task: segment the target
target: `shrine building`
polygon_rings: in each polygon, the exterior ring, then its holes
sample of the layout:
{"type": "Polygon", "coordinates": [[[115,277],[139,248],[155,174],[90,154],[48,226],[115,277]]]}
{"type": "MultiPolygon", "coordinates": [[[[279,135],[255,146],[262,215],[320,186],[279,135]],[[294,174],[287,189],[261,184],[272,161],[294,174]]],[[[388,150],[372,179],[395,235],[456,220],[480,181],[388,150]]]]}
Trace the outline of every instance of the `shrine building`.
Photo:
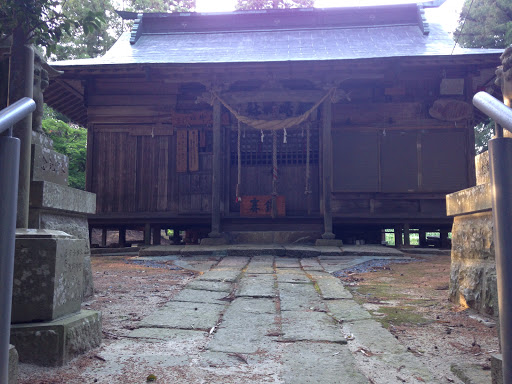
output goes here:
{"type": "Polygon", "coordinates": [[[384,229],[392,228],[407,239],[410,231],[439,231],[443,242],[451,229],[452,219],[446,216],[445,195],[475,185],[473,126],[484,118],[471,105],[472,96],[479,90],[491,89],[500,54],[498,50],[454,48],[454,41],[441,25],[426,19],[425,9],[433,3],[318,9],[243,11],[228,13],[119,13],[135,23],[103,57],[53,63],[62,75],[53,79],[44,97],[47,104],[88,129],[86,189],[97,194],[97,212],[89,217],[90,228],[119,229],[122,244],[126,229],[145,228],[147,244],[152,230],[157,245],[161,229],[187,230],[198,238],[231,241],[290,242],[340,239],[345,243],[380,243],[384,229]]]}

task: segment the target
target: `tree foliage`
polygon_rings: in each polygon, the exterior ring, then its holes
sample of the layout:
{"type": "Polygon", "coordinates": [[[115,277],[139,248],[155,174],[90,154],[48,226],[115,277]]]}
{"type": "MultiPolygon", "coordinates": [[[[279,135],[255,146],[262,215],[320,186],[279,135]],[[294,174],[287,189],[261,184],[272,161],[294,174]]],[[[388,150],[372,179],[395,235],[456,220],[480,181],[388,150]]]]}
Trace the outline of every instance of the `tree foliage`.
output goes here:
{"type": "Polygon", "coordinates": [[[130,11],[143,12],[184,12],[193,10],[195,7],[195,0],[132,0],[128,0],[128,4],[126,10],[130,11]]]}
{"type": "MultiPolygon", "coordinates": [[[[45,48],[47,55],[55,52],[57,45],[65,34],[70,32],[71,28],[82,28],[83,33],[87,34],[92,31],[99,29],[104,20],[104,12],[89,10],[81,17],[77,19],[68,16],[63,13],[61,1],[56,0],[2,0],[0,3],[0,40],[6,39],[11,35],[22,36],[23,44],[32,43],[45,48]]],[[[16,43],[20,43],[19,39],[15,38],[16,43]]]]}
{"type": "Polygon", "coordinates": [[[64,35],[56,49],[55,53],[58,60],[83,58],[90,58],[102,55],[111,47],[122,32],[122,23],[120,17],[116,14],[113,6],[111,0],[66,0],[62,6],[62,13],[67,17],[74,20],[80,20],[85,18],[89,12],[99,13],[104,11],[105,17],[105,22],[99,25],[97,29],[86,31],[89,33],[84,33],[84,26],[80,24],[71,27],[68,34],[64,35]]]}
{"type": "Polygon", "coordinates": [[[239,10],[247,10],[270,9],[298,8],[309,8],[314,6],[314,0],[237,0],[236,9],[239,10]]]}
{"type": "Polygon", "coordinates": [[[488,142],[493,136],[495,123],[490,119],[485,122],[480,123],[474,128],[475,132],[475,151],[477,155],[483,152],[488,150],[488,142]]]}
{"type": "Polygon", "coordinates": [[[455,34],[459,44],[464,47],[485,48],[505,48],[512,43],[512,1],[508,0],[465,0],[459,21],[459,26],[456,31],[455,34]]]}
{"type": "Polygon", "coordinates": [[[54,145],[54,149],[58,152],[68,156],[69,160],[69,174],[68,180],[71,187],[85,190],[85,178],[87,143],[87,133],[86,129],[76,126],[71,126],[63,121],[52,117],[49,117],[43,120],[42,124],[44,132],[53,140],[54,145]]]}

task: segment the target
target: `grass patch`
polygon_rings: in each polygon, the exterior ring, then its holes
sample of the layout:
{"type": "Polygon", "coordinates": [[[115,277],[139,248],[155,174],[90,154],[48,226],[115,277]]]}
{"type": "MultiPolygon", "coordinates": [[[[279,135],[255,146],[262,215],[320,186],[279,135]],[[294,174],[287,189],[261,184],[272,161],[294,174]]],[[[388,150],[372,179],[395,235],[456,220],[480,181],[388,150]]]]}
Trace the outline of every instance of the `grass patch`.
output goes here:
{"type": "Polygon", "coordinates": [[[385,328],[389,328],[391,324],[392,326],[398,326],[406,324],[411,325],[423,325],[427,324],[431,322],[431,320],[425,318],[416,312],[415,312],[413,308],[408,306],[398,306],[396,307],[381,307],[377,312],[384,314],[384,317],[376,317],[375,319],[381,323],[385,328]]]}

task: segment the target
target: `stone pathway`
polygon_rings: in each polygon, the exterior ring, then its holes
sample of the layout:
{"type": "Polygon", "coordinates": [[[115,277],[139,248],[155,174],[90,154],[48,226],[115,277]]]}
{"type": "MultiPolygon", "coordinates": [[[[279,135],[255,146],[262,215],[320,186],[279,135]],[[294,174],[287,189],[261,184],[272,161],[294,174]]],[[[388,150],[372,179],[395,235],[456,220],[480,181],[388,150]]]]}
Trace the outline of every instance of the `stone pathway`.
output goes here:
{"type": "MultiPolygon", "coordinates": [[[[100,366],[89,367],[88,375],[99,383],[117,383],[116,378],[127,378],[133,363],[143,367],[158,378],[157,383],[323,383],[436,383],[435,376],[430,372],[364,309],[356,303],[340,281],[329,273],[369,258],[362,257],[320,256],[300,259],[261,254],[254,256],[218,256],[214,261],[195,257],[194,269],[203,271],[166,305],[142,320],[138,329],[133,330],[128,337],[103,348],[100,357],[106,361],[100,366]]],[[[182,258],[176,263],[186,268],[187,258],[182,258]]]]}

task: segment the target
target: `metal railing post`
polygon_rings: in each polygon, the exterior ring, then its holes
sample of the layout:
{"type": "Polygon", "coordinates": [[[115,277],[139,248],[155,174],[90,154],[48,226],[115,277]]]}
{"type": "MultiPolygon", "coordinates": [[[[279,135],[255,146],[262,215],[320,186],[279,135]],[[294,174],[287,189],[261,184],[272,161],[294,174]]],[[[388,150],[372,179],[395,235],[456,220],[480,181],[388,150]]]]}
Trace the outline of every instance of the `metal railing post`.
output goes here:
{"type": "Polygon", "coordinates": [[[23,98],[0,112],[0,134],[9,129],[9,136],[0,136],[0,383],[8,383],[9,367],[9,349],[13,279],[16,221],[20,156],[20,139],[12,137],[12,125],[19,121],[36,109],[36,103],[31,98],[23,98]]]}
{"type": "Polygon", "coordinates": [[[13,284],[14,258],[17,200],[18,190],[20,147],[20,140],[16,138],[6,136],[0,138],[0,250],[0,360],[0,383],[8,383],[10,325],[11,321],[12,292],[13,284]]]}
{"type": "MultiPolygon", "coordinates": [[[[500,336],[502,355],[503,383],[512,384],[512,253],[512,138],[497,137],[489,140],[490,177],[491,183],[495,249],[500,329],[500,336]]],[[[473,99],[473,104],[505,129],[512,132],[512,110],[501,102],[485,92],[478,92],[473,99]]]]}
{"type": "Polygon", "coordinates": [[[497,279],[501,348],[502,352],[503,384],[512,383],[512,255],[512,138],[501,138],[489,140],[490,172],[492,196],[492,205],[495,240],[495,251],[497,279]]]}

